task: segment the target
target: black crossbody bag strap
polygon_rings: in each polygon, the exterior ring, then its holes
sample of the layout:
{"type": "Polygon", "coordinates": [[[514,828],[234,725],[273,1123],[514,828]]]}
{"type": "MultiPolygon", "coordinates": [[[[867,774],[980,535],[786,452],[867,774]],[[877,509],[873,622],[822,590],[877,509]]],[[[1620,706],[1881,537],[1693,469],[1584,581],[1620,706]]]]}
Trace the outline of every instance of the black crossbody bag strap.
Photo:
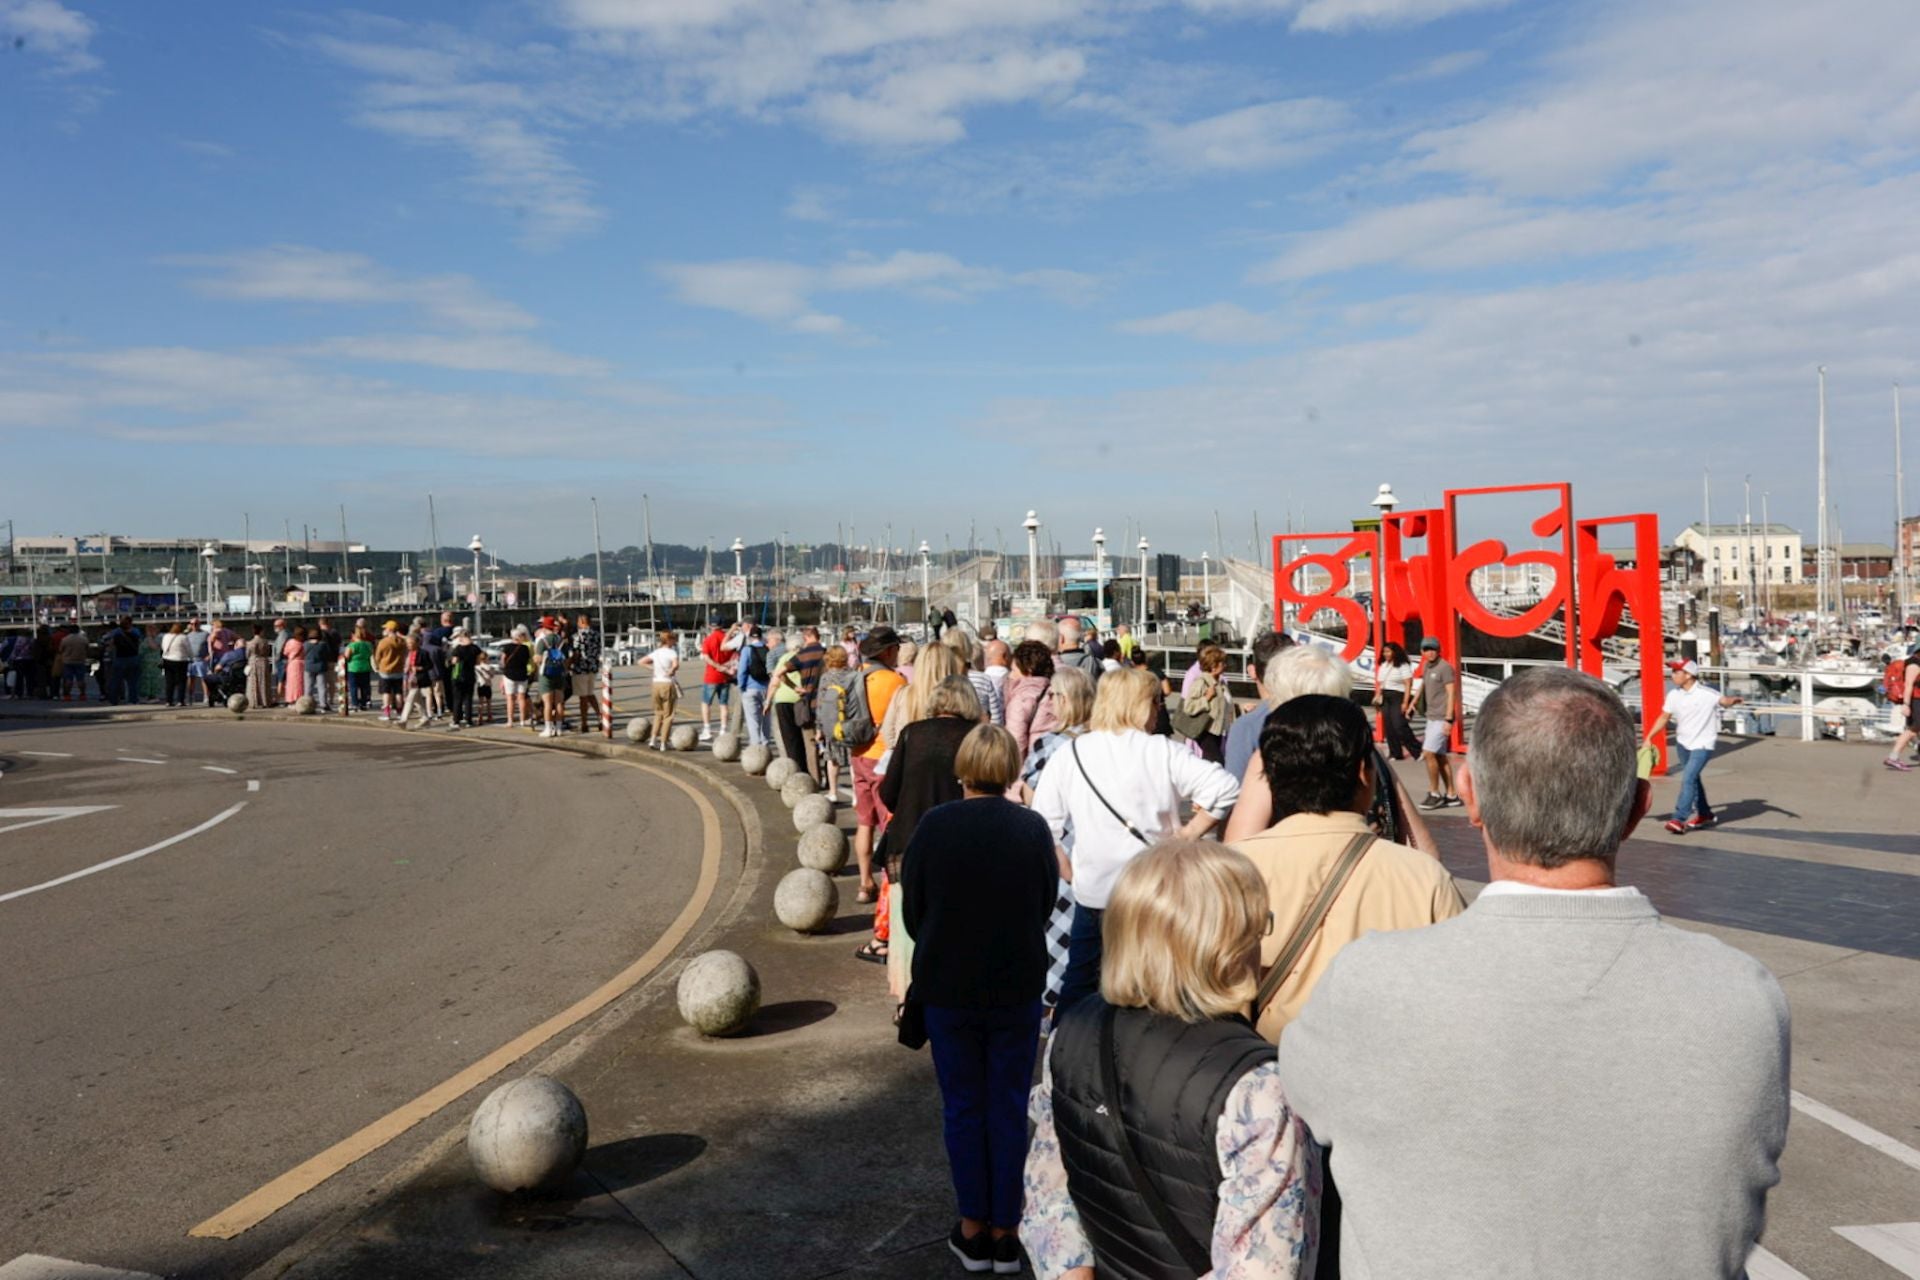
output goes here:
{"type": "Polygon", "coordinates": [[[1076,765],[1083,779],[1096,797],[1112,816],[1123,825],[1130,834],[1144,845],[1151,845],[1152,841],[1136,827],[1110,803],[1092,780],[1078,754],[1078,741],[1076,738],[1070,745],[1070,750],[1076,765]]]}
{"type": "Polygon", "coordinates": [[[1103,1012],[1100,1035],[1100,1056],[1105,1110],[1114,1125],[1118,1138],[1117,1145],[1133,1187],[1142,1198],[1162,1233],[1179,1253],[1196,1278],[1213,1270],[1210,1252],[1197,1241],[1176,1218],[1139,1163],[1123,1115],[1116,1061],[1115,1028],[1117,1009],[1109,1005],[1103,1012]]]}
{"type": "Polygon", "coordinates": [[[1324,924],[1327,914],[1376,837],[1371,832],[1362,832],[1353,836],[1332,873],[1283,945],[1274,964],[1263,978],[1253,1003],[1252,1020],[1256,1023],[1296,965],[1302,952],[1324,924]]]}

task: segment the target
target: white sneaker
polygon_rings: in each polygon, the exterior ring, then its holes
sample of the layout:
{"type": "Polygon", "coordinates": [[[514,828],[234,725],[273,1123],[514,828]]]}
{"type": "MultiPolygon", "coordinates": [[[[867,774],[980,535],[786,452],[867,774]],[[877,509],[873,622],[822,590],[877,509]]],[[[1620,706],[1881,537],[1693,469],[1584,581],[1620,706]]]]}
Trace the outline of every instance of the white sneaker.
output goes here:
{"type": "Polygon", "coordinates": [[[546,738],[550,738],[556,735],[551,726],[543,726],[539,732],[539,736],[546,738]]]}

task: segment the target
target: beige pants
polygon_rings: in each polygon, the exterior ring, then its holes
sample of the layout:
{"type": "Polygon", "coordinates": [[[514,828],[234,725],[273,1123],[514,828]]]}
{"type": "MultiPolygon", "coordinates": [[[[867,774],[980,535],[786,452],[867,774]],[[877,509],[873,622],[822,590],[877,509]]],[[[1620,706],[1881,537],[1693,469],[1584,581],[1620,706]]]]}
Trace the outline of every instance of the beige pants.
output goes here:
{"type": "Polygon", "coordinates": [[[652,687],[652,707],[653,721],[651,742],[663,742],[668,740],[679,692],[677,685],[670,682],[655,682],[652,687]]]}

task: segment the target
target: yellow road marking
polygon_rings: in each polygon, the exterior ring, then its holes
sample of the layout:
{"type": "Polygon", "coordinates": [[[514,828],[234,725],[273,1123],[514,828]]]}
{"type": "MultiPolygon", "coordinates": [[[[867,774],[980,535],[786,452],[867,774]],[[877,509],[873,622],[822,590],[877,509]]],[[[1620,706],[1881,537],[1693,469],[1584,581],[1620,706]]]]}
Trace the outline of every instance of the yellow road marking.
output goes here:
{"type": "Polygon", "coordinates": [[[653,774],[687,793],[701,814],[704,832],[700,874],[693,896],[659,940],[634,962],[595,991],[407,1103],[271,1181],[188,1231],[191,1237],[229,1239],[244,1233],[308,1192],[396,1138],[540,1046],[610,1004],[642,981],[686,939],[709,904],[719,879],[722,837],[718,814],[708,798],[687,781],[650,765],[617,759],[613,762],[653,774]]]}

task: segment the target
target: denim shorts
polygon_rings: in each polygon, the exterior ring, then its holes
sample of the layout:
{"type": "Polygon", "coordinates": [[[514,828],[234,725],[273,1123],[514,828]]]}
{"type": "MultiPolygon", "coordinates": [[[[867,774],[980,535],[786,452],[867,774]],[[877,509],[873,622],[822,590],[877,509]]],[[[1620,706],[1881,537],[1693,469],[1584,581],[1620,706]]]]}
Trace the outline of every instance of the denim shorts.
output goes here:
{"type": "Polygon", "coordinates": [[[732,685],[727,683],[708,683],[702,685],[702,703],[707,705],[718,704],[724,705],[729,704],[732,685]]]}

